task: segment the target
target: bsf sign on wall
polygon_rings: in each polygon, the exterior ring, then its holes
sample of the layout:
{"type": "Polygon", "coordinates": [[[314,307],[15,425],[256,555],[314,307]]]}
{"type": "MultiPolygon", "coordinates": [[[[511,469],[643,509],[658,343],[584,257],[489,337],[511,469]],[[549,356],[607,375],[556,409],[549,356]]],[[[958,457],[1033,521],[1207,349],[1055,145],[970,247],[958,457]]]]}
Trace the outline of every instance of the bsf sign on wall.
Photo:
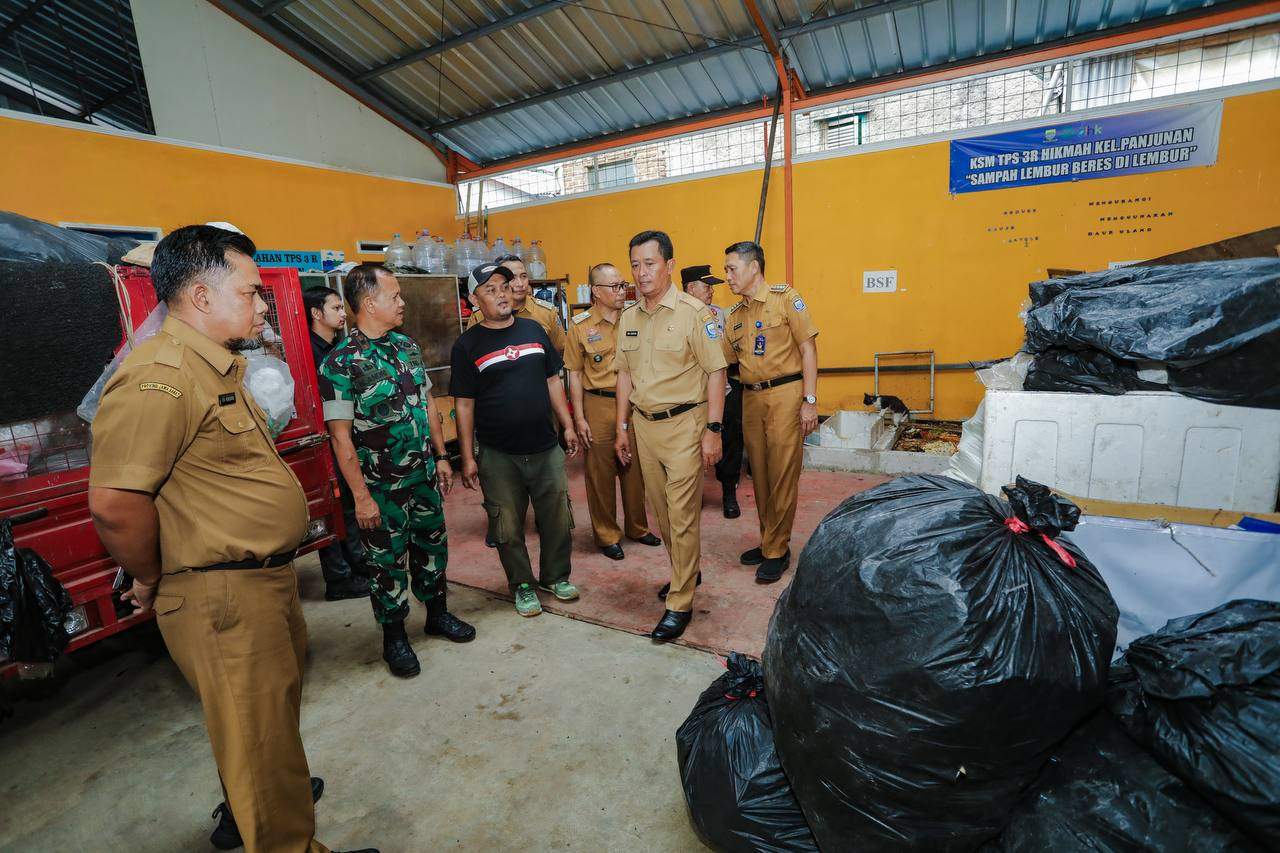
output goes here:
{"type": "Polygon", "coordinates": [[[950,149],[950,192],[962,193],[1109,177],[1215,164],[1224,102],[1218,101],[1106,117],[1083,118],[1067,123],[952,141],[950,149]]]}
{"type": "Polygon", "coordinates": [[[888,293],[897,291],[898,275],[897,270],[885,270],[881,271],[864,271],[862,289],[864,293],[888,293]]]}

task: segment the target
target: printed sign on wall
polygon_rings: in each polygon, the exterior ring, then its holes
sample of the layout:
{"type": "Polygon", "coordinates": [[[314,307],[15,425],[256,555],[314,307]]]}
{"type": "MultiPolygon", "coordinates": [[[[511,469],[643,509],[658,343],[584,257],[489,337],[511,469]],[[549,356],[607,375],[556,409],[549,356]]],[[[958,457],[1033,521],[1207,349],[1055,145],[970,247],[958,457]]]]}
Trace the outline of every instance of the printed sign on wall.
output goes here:
{"type": "Polygon", "coordinates": [[[1094,118],[950,142],[950,192],[961,193],[1110,177],[1215,164],[1224,102],[1216,101],[1108,117],[1094,118]]]}
{"type": "Polygon", "coordinates": [[[863,285],[862,289],[864,293],[888,293],[897,291],[898,281],[898,272],[894,270],[885,270],[881,271],[863,271],[863,285]]]}

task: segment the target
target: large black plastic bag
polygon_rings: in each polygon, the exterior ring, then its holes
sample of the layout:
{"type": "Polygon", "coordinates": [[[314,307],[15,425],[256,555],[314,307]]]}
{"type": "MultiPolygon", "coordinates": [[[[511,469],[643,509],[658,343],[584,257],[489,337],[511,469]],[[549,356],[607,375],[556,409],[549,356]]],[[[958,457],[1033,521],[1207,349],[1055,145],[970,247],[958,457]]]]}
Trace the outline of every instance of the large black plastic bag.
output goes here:
{"type": "Polygon", "coordinates": [[[1257,847],[1204,800],[1124,734],[1104,710],[1085,723],[1058,748],[1030,792],[1022,799],[999,839],[982,849],[1007,853],[1081,853],[1097,851],[1256,851],[1257,847]]]}
{"type": "Polygon", "coordinates": [[[1034,283],[1030,289],[1032,305],[1026,316],[1026,350],[1037,358],[1024,386],[1029,390],[1074,390],[1120,393],[1149,385],[1136,377],[1137,368],[1166,369],[1169,390],[1215,403],[1280,408],[1280,258],[1252,258],[1166,266],[1132,267],[1034,283]],[[1063,376],[1075,363],[1083,369],[1077,377],[1063,376]]]}
{"type": "Polygon", "coordinates": [[[704,841],[721,851],[817,851],[814,840],[779,762],[774,746],[773,731],[761,664],[736,652],[730,655],[726,671],[702,693],[689,717],[677,731],[678,760],[684,794],[697,832],[704,841]]]}
{"type": "Polygon", "coordinates": [[[1127,650],[1107,702],[1113,714],[1129,734],[1148,748],[1163,765],[1173,772],[1269,849],[1280,849],[1280,603],[1245,599],[1230,602],[1205,613],[1169,621],[1160,631],[1134,641],[1127,650]]]}
{"type": "Polygon", "coordinates": [[[100,262],[118,264],[122,256],[138,245],[139,241],[129,238],[108,238],[64,228],[6,211],[0,211],[0,261],[82,263],[100,262]]]}
{"type": "Polygon", "coordinates": [[[53,575],[51,567],[32,550],[15,548],[11,525],[7,519],[0,519],[0,661],[51,662],[57,659],[69,642],[63,623],[72,606],[69,594],[53,575]]]}
{"type": "Polygon", "coordinates": [[[1053,747],[1102,702],[1118,617],[1117,608],[1097,570],[1071,545],[1051,538],[1075,526],[1079,509],[1022,478],[1010,493],[1018,510],[970,485],[940,476],[907,476],[847,499],[821,522],[801,556],[794,581],[777,603],[763,657],[777,748],[820,847],[825,850],[971,850],[998,833],[1022,790],[1033,781],[1053,747]]]}

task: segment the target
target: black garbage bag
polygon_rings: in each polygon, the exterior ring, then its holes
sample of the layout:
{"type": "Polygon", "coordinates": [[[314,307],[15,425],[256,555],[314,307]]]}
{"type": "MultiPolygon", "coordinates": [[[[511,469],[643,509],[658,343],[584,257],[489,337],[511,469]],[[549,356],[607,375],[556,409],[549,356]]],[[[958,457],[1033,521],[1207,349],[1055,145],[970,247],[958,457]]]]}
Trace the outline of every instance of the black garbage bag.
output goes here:
{"type": "Polygon", "coordinates": [[[6,211],[0,211],[0,262],[45,262],[82,263],[103,262],[118,265],[122,256],[138,245],[140,241],[130,238],[108,238],[64,228],[6,211]]]}
{"type": "Polygon", "coordinates": [[[1000,837],[982,849],[994,853],[1095,853],[1099,851],[1150,851],[1154,853],[1169,851],[1258,851],[1257,847],[1230,822],[1123,733],[1111,716],[1102,710],[1080,727],[1056,750],[1035,785],[1021,801],[1000,837]]]}
{"type": "Polygon", "coordinates": [[[677,732],[678,761],[684,793],[696,831],[705,842],[720,851],[817,851],[815,842],[777,757],[762,669],[759,663],[736,652],[729,656],[726,673],[715,680],[700,696],[692,712],[677,732]]]}
{"type": "Polygon", "coordinates": [[[1205,613],[1172,620],[1157,632],[1135,640],[1127,649],[1108,696],[1108,707],[1128,734],[1151,751],[1158,760],[1264,846],[1280,850],[1280,603],[1247,599],[1233,601],[1205,613]]]}
{"type": "Polygon", "coordinates": [[[823,520],[803,551],[793,583],[778,601],[770,627],[763,661],[778,752],[819,845],[823,850],[971,850],[998,834],[1020,794],[1035,778],[1055,745],[1102,703],[1116,636],[1118,610],[1099,572],[1072,546],[1051,537],[1076,525],[1078,507],[1021,478],[1009,493],[1017,508],[966,484],[942,476],[907,476],[849,498],[823,520]]]}
{"type": "Polygon", "coordinates": [[[32,550],[15,548],[11,525],[7,519],[0,519],[0,661],[53,662],[62,653],[70,639],[62,625],[72,606],[71,597],[55,577],[49,564],[32,550]]]}
{"type": "Polygon", "coordinates": [[[1033,283],[1030,288],[1032,306],[1026,316],[1026,350],[1036,358],[1025,387],[1031,390],[1075,390],[1120,393],[1143,381],[1135,375],[1138,368],[1167,370],[1167,389],[1216,403],[1280,408],[1280,258],[1252,258],[1178,265],[1125,268],[1033,283]],[[1073,362],[1081,368],[1077,376],[1068,375],[1073,362]],[[1069,380],[1080,388],[1061,387],[1069,380]]]}

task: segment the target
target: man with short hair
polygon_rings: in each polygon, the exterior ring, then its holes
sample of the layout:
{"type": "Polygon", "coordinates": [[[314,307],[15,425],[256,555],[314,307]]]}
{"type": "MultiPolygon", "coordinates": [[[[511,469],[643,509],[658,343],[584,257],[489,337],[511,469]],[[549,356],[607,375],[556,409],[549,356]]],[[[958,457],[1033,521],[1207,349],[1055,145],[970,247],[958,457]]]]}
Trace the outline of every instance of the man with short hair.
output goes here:
{"type": "Polygon", "coordinates": [[[621,486],[626,537],[652,547],[662,542],[648,530],[644,501],[644,484],[639,465],[621,467],[613,450],[616,434],[616,325],[625,301],[626,285],[616,267],[605,262],[592,267],[588,273],[592,304],[590,309],[573,316],[568,330],[565,359],[578,436],[586,451],[585,477],[588,507],[596,546],[610,559],[622,560],[625,556],[621,543],[624,531],[618,525],[616,515],[617,481],[621,486]]]}
{"type": "Polygon", "coordinates": [[[416,677],[421,667],[403,625],[410,612],[408,592],[427,606],[424,633],[463,643],[475,638],[475,629],[448,612],[446,576],[448,548],[443,501],[452,484],[452,471],[443,438],[442,425],[419,347],[411,338],[393,330],[403,325],[404,303],[397,278],[382,265],[367,263],[354,267],[344,279],[344,292],[355,316],[356,328],[331,351],[321,367],[320,393],[339,468],[354,496],[355,512],[372,575],[370,586],[374,617],[383,629],[383,656],[393,676],[416,677]]]}
{"type": "Polygon", "coordinates": [[[787,284],[768,286],[764,279],[765,259],[762,247],[746,240],[726,247],[725,271],[731,290],[742,299],[728,310],[728,336],[738,359],[743,390],[743,433],[752,476],[761,533],[761,546],[742,553],[740,563],[757,566],[756,581],[764,584],[778,581],[790,563],[789,543],[797,506],[804,438],[818,427],[816,331],[801,295],[787,284]]]}
{"type": "Polygon", "coordinates": [[[725,518],[739,518],[741,513],[736,491],[742,470],[743,450],[742,417],[742,388],[738,373],[738,365],[726,337],[726,312],[712,302],[714,285],[723,284],[724,280],[711,275],[710,265],[698,265],[681,269],[682,285],[685,291],[705,304],[714,314],[721,333],[721,342],[726,350],[726,357],[730,362],[727,373],[728,384],[725,400],[723,442],[723,456],[715,466],[716,477],[722,488],[722,512],[725,518]]]}
{"type": "MultiPolygon", "coordinates": [[[[308,527],[309,513],[305,491],[274,445],[265,414],[244,388],[245,359],[235,352],[265,329],[267,309],[250,239],[241,233],[197,224],[172,231],[156,247],[150,273],[157,295],[169,311],[159,333],[135,347],[108,382],[94,421],[88,503],[100,541],[134,582],[122,597],[139,612],[153,611],[170,655],[197,694],[227,802],[214,811],[223,818],[211,841],[225,850],[243,844],[248,851],[328,851],[314,837],[313,787],[298,725],[306,648],[306,625],[299,602],[293,559],[308,527]]],[[[173,840],[155,842],[161,848],[186,848],[190,842],[173,840]]]]}
{"type": "Polygon", "coordinates": [[[468,297],[484,319],[456,340],[451,354],[451,391],[455,398],[463,484],[469,489],[482,489],[489,527],[520,616],[541,614],[538,588],[565,602],[578,599],[578,590],[570,581],[573,524],[565,470],[565,452],[561,449],[552,415],[563,428],[570,457],[579,449],[559,375],[563,362],[543,329],[535,321],[515,316],[511,282],[515,275],[506,265],[481,264],[468,277],[468,297]],[[540,542],[539,576],[535,583],[524,537],[526,512],[532,501],[540,542]],[[479,458],[472,452],[475,437],[479,439],[479,458]]]}
{"type": "Polygon", "coordinates": [[[690,622],[695,588],[700,578],[700,517],[702,501],[702,470],[713,466],[721,459],[721,433],[727,362],[714,315],[702,302],[673,287],[674,253],[670,237],[662,231],[644,231],[632,238],[629,245],[632,273],[641,299],[622,313],[619,326],[616,454],[625,466],[633,462],[630,428],[635,429],[635,451],[642,468],[647,498],[657,516],[671,562],[671,577],[665,599],[667,609],[649,636],[664,642],[678,638],[690,622]]]}
{"type": "MultiPolygon", "coordinates": [[[[554,304],[532,296],[531,280],[524,263],[518,256],[508,254],[495,259],[492,263],[506,268],[512,273],[511,286],[512,314],[519,318],[531,319],[543,328],[557,353],[562,356],[565,350],[565,331],[558,312],[554,304]]],[[[480,310],[473,310],[467,325],[467,330],[481,323],[484,318],[480,310]]]]}
{"type": "MultiPolygon", "coordinates": [[[[331,601],[365,597],[369,595],[369,585],[360,568],[364,550],[359,543],[359,529],[355,518],[352,498],[343,478],[339,475],[337,479],[346,535],[338,541],[319,550],[322,575],[326,583],[325,599],[331,601]]],[[[345,327],[346,316],[338,293],[324,286],[312,286],[303,290],[303,300],[310,326],[310,341],[316,372],[332,349],[339,334],[345,327]]]]}

